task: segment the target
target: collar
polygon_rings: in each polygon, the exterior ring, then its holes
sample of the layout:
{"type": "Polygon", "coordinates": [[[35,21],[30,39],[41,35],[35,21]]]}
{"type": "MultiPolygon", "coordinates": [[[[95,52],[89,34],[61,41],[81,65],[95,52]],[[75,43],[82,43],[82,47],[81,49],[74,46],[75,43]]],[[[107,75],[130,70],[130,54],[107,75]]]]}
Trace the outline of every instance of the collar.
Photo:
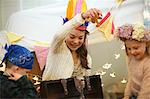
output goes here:
{"type": "Polygon", "coordinates": [[[10,77],[10,74],[8,72],[4,71],[3,74],[5,76],[10,77]]]}

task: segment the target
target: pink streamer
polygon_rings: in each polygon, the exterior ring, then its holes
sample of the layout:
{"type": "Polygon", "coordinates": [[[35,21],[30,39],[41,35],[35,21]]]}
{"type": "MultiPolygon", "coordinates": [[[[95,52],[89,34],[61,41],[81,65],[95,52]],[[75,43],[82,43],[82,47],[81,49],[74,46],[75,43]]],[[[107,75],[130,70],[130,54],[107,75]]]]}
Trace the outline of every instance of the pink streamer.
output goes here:
{"type": "Polygon", "coordinates": [[[49,49],[49,47],[48,47],[34,46],[34,50],[39,64],[41,70],[43,70],[44,66],[45,66],[48,53],[49,49]]]}
{"type": "Polygon", "coordinates": [[[75,9],[75,15],[79,13],[81,13],[81,11],[83,0],[77,0],[77,1],[75,9]]]}

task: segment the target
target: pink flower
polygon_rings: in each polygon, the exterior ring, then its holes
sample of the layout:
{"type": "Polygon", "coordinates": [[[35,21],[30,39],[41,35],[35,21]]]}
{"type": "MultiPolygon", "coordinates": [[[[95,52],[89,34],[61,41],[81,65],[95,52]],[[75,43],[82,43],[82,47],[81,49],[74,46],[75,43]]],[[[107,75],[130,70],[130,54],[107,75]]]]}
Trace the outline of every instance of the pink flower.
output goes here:
{"type": "Polygon", "coordinates": [[[139,41],[150,41],[150,30],[146,30],[144,26],[145,25],[139,24],[132,25],[130,24],[126,24],[122,26],[117,29],[116,33],[117,37],[118,37],[122,40],[125,41],[123,40],[129,39],[133,39],[139,41]]]}
{"type": "Polygon", "coordinates": [[[131,38],[133,29],[132,25],[128,24],[126,24],[118,28],[118,35],[120,38],[124,38],[129,39],[131,38]]]}

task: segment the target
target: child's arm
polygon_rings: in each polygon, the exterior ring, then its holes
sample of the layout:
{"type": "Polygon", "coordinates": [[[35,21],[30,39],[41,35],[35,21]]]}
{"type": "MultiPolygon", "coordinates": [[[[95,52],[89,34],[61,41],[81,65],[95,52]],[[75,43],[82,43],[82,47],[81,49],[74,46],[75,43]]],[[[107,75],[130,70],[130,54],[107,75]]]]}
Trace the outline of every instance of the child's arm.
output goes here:
{"type": "MultiPolygon", "coordinates": [[[[124,98],[122,99],[129,99],[129,98],[131,94],[131,83],[132,83],[129,75],[131,74],[128,74],[128,82],[125,89],[124,94],[124,98]]],[[[126,60],[127,64],[126,62],[127,66],[129,64],[131,59],[130,60],[130,56],[126,56],[126,60]]],[[[129,67],[128,66],[128,68],[129,68],[129,67]]]]}
{"type": "Polygon", "coordinates": [[[126,86],[124,94],[124,98],[122,99],[129,99],[129,98],[131,95],[131,88],[130,84],[131,86],[131,82],[130,78],[128,78],[128,82],[126,86]]]}
{"type": "Polygon", "coordinates": [[[144,63],[143,74],[143,78],[141,86],[141,89],[138,95],[138,99],[150,99],[150,59],[149,59],[145,62],[144,63]]]}

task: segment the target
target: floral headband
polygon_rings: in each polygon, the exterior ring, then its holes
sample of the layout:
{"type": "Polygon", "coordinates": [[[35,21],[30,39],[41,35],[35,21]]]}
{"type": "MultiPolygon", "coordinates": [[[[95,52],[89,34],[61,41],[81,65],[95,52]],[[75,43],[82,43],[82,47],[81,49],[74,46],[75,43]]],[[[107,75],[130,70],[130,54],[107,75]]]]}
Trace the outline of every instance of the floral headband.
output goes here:
{"type": "Polygon", "coordinates": [[[124,25],[120,27],[119,26],[115,33],[117,37],[119,37],[122,41],[123,39],[123,41],[128,39],[132,40],[143,41],[150,41],[150,30],[146,29],[143,25],[139,24],[131,25],[133,24],[126,24],[124,25]]]}

